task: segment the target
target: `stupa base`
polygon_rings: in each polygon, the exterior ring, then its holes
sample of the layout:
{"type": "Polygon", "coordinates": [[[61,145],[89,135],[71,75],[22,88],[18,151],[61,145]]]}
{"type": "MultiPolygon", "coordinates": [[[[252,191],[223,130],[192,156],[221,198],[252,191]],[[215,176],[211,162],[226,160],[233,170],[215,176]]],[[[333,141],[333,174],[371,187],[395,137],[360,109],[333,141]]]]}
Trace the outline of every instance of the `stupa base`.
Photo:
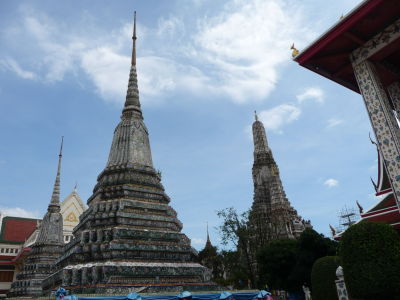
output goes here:
{"type": "Polygon", "coordinates": [[[203,266],[197,263],[185,263],[181,262],[173,263],[127,262],[117,261],[102,262],[81,264],[67,266],[47,278],[42,284],[43,290],[47,293],[62,286],[75,294],[105,294],[109,295],[124,294],[131,292],[160,293],[158,292],[180,292],[184,290],[193,291],[216,291],[220,290],[219,286],[211,281],[211,275],[209,270],[203,266]]]}
{"type": "Polygon", "coordinates": [[[141,293],[178,293],[184,291],[184,290],[192,292],[213,291],[217,291],[221,290],[219,286],[214,283],[211,282],[207,283],[167,283],[169,284],[162,283],[158,284],[156,283],[152,284],[132,285],[101,284],[81,286],[69,286],[63,287],[70,291],[71,294],[90,294],[113,295],[126,295],[132,292],[141,293]]]}

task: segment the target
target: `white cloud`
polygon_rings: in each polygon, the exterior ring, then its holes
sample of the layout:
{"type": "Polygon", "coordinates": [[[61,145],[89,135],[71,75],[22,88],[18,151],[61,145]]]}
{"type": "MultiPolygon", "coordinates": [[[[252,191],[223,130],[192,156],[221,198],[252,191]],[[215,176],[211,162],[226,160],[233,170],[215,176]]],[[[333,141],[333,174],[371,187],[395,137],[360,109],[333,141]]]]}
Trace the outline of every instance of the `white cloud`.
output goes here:
{"type": "Polygon", "coordinates": [[[34,40],[39,49],[41,55],[37,65],[42,74],[42,80],[49,82],[54,82],[63,80],[65,73],[74,71],[77,62],[83,50],[86,46],[84,41],[79,41],[79,38],[70,36],[59,27],[57,23],[44,14],[37,14],[29,9],[23,19],[24,31],[34,40]]]}
{"type": "Polygon", "coordinates": [[[328,120],[328,124],[327,127],[330,128],[337,126],[343,123],[344,121],[340,119],[332,118],[328,120]]]}
{"type": "Polygon", "coordinates": [[[310,31],[304,25],[300,17],[301,13],[296,5],[290,5],[282,0],[269,0],[265,1],[257,0],[239,0],[229,3],[221,13],[213,18],[205,19],[196,41],[200,48],[198,54],[201,59],[205,60],[209,69],[208,75],[214,77],[220,89],[237,102],[259,101],[264,99],[274,88],[278,79],[278,70],[283,64],[291,61],[289,48],[294,39],[301,43],[309,39],[310,31]]]}
{"type": "Polygon", "coordinates": [[[28,211],[22,208],[16,207],[11,208],[9,207],[0,207],[0,213],[4,216],[10,216],[28,218],[39,218],[39,212],[37,211],[28,211]]]}
{"type": "Polygon", "coordinates": [[[300,103],[307,100],[313,100],[317,102],[318,103],[323,103],[324,101],[324,95],[325,97],[323,90],[317,87],[310,87],[306,89],[300,94],[296,95],[296,97],[300,103]]]}
{"type": "Polygon", "coordinates": [[[157,35],[161,36],[165,38],[166,36],[171,37],[172,37],[177,34],[183,34],[185,30],[185,27],[181,19],[171,16],[173,17],[167,18],[169,19],[161,18],[158,21],[157,35]]]}
{"type": "Polygon", "coordinates": [[[298,119],[301,114],[301,109],[293,105],[286,104],[282,104],[271,109],[262,111],[258,113],[259,120],[264,124],[266,130],[269,130],[280,133],[283,126],[293,122],[298,119]]]}
{"type": "Polygon", "coordinates": [[[125,93],[126,93],[130,63],[129,57],[117,54],[110,47],[100,47],[102,48],[91,49],[82,53],[81,62],[81,66],[91,79],[95,85],[98,93],[106,100],[113,100],[117,99],[123,102],[125,93]]]}
{"type": "Polygon", "coordinates": [[[200,92],[209,92],[212,87],[207,87],[208,78],[197,68],[183,64],[179,64],[172,60],[156,56],[146,56],[138,59],[138,68],[140,71],[138,74],[140,89],[143,93],[153,96],[163,94],[170,91],[175,90],[179,87],[179,89],[200,92]]]}
{"type": "Polygon", "coordinates": [[[329,179],[327,179],[324,183],[324,185],[328,186],[329,188],[334,187],[336,187],[339,183],[339,181],[335,179],[331,178],[329,179]]]}
{"type": "MultiPolygon", "coordinates": [[[[138,23],[139,48],[138,57],[139,89],[146,99],[159,97],[160,93],[180,91],[190,92],[194,95],[205,94],[227,98],[237,103],[253,101],[263,101],[274,88],[279,78],[278,69],[291,61],[289,47],[295,39],[299,46],[310,40],[311,34],[301,18],[302,14],[298,6],[286,3],[286,0],[238,0],[227,4],[215,15],[196,19],[194,23],[197,27],[186,27],[189,19],[173,17],[161,18],[155,28],[148,28],[138,23]]],[[[72,24],[67,25],[57,21],[41,12],[26,8],[22,13],[22,20],[18,23],[21,30],[16,30],[12,38],[19,38],[30,44],[29,55],[36,69],[31,72],[26,71],[14,64],[7,67],[25,78],[37,77],[40,81],[55,82],[63,80],[66,72],[78,76],[82,70],[87,74],[101,97],[109,101],[123,102],[128,79],[130,37],[132,28],[131,20],[116,30],[101,31],[91,24],[95,19],[87,17],[72,24]]]]}
{"type": "Polygon", "coordinates": [[[36,78],[36,74],[32,72],[24,70],[15,60],[11,58],[6,58],[8,59],[1,59],[0,62],[0,68],[4,70],[8,70],[13,72],[23,79],[34,79],[36,78]]]}
{"type": "Polygon", "coordinates": [[[191,243],[194,245],[204,245],[205,243],[204,239],[200,238],[191,238],[191,243]]]}

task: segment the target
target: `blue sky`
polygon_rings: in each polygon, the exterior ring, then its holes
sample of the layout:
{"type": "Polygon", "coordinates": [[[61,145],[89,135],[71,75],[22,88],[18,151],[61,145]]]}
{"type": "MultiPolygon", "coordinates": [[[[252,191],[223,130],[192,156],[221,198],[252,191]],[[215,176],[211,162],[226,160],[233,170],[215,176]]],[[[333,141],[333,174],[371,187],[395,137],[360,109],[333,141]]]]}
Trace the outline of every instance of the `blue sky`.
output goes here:
{"type": "Polygon", "coordinates": [[[369,177],[376,178],[376,150],[367,137],[371,129],[361,96],[302,68],[292,61],[290,46],[294,42],[300,51],[361,1],[347,0],[332,1],[256,0],[217,1],[213,0],[172,1],[0,1],[0,208],[3,212],[25,216],[43,216],[49,202],[56,171],[57,155],[61,135],[65,136],[61,186],[62,197],[68,196],[77,181],[79,193],[84,201],[90,196],[98,175],[105,166],[114,129],[118,122],[126,91],[129,70],[133,11],[137,11],[138,32],[137,51],[139,90],[146,125],[149,130],[154,166],[162,171],[164,186],[194,247],[202,249],[206,236],[206,222],[209,222],[212,242],[219,244],[216,211],[232,205],[242,212],[251,206],[253,193],[251,173],[253,148],[250,127],[253,121],[253,111],[257,110],[266,127],[269,144],[280,169],[282,181],[289,200],[303,218],[311,220],[316,231],[329,234],[328,224],[337,225],[337,213],[344,205],[354,206],[357,199],[366,209],[376,201],[369,177]]]}

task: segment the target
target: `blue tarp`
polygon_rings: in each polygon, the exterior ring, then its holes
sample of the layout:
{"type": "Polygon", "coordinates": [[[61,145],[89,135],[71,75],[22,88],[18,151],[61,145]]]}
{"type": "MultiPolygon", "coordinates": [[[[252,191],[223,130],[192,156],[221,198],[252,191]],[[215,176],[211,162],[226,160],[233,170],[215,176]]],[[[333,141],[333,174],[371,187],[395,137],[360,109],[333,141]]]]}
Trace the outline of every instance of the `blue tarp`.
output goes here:
{"type": "MultiPolygon", "coordinates": [[[[107,297],[79,297],[72,295],[70,296],[65,296],[63,300],[128,300],[127,296],[107,297]]],[[[192,294],[192,300],[218,300],[221,293],[211,293],[209,294],[192,294]]],[[[141,296],[143,300],[178,300],[179,298],[175,295],[157,295],[141,296]]],[[[258,293],[233,293],[234,300],[251,300],[255,299],[258,293]]]]}

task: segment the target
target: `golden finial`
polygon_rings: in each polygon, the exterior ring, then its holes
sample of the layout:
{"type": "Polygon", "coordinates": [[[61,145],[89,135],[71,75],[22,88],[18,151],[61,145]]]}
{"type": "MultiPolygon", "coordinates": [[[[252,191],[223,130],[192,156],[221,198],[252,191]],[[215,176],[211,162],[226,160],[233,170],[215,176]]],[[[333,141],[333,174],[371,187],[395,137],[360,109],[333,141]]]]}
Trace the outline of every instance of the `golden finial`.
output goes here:
{"type": "Polygon", "coordinates": [[[343,13],[340,18],[341,21],[344,17],[343,13]]]}
{"type": "Polygon", "coordinates": [[[293,58],[297,56],[299,54],[299,50],[296,48],[295,47],[294,43],[293,43],[290,49],[294,50],[292,52],[292,56],[293,58]]]}

